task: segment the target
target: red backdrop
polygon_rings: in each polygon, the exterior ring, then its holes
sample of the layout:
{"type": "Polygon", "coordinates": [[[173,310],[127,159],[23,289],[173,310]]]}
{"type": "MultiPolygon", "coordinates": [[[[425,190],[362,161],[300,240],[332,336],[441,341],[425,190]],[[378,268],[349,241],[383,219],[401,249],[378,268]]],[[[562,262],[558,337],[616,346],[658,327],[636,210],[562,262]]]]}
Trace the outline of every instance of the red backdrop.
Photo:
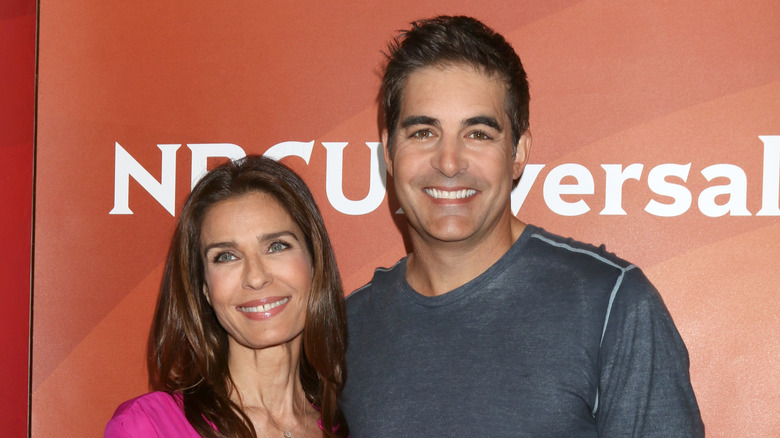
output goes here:
{"type": "Polygon", "coordinates": [[[33,170],[35,55],[35,0],[10,0],[0,3],[0,154],[0,242],[4,243],[0,256],[0,275],[3,285],[0,289],[3,303],[0,307],[0,346],[2,353],[0,360],[0,411],[4,413],[0,419],[0,428],[6,436],[25,436],[27,431],[28,408],[29,332],[32,204],[33,170]]]}
{"type": "Polygon", "coordinates": [[[780,5],[775,2],[625,2],[575,1],[495,2],[489,9],[464,0],[437,5],[403,2],[232,5],[205,1],[149,2],[40,0],[40,13],[32,380],[32,431],[34,436],[98,436],[118,403],[147,390],[144,347],[175,216],[188,192],[193,171],[209,161],[202,153],[277,153],[309,183],[323,211],[348,292],[367,281],[375,266],[390,265],[405,253],[391,198],[383,195],[381,162],[373,148],[379,137],[376,101],[384,46],[393,33],[414,19],[443,13],[475,15],[505,35],[520,53],[531,80],[533,146],[529,169],[515,203],[520,218],[555,232],[600,244],[641,266],[660,290],[690,350],[693,383],[710,437],[780,435],[780,342],[777,337],[780,243],[780,139],[780,5]]]}

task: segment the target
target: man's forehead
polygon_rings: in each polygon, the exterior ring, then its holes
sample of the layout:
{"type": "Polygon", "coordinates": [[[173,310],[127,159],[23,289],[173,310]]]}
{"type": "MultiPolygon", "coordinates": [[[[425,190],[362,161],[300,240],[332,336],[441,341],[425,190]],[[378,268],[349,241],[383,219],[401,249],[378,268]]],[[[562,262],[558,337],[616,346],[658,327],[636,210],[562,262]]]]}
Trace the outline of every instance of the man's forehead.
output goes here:
{"type": "Polygon", "coordinates": [[[498,74],[488,73],[484,68],[467,63],[447,62],[442,62],[417,68],[408,73],[404,79],[402,89],[406,89],[410,81],[424,76],[433,77],[442,77],[457,74],[463,74],[476,77],[480,77],[486,82],[490,83],[495,82],[504,86],[506,82],[502,80],[498,74]]]}
{"type": "Polygon", "coordinates": [[[486,74],[481,70],[467,64],[438,64],[417,69],[406,78],[402,86],[399,125],[407,124],[404,120],[410,117],[438,117],[434,112],[458,113],[463,120],[476,117],[489,116],[500,118],[508,117],[505,104],[506,96],[505,82],[495,75],[486,74]]]}

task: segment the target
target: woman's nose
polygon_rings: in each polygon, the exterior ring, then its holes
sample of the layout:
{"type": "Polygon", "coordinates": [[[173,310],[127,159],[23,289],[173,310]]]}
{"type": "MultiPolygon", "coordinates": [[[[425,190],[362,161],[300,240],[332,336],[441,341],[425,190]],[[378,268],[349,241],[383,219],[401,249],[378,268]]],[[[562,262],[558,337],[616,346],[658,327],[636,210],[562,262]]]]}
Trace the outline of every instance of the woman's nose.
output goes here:
{"type": "Polygon", "coordinates": [[[260,289],[268,283],[270,282],[272,277],[269,271],[267,270],[259,256],[250,256],[245,259],[243,285],[245,288],[260,289]]]}

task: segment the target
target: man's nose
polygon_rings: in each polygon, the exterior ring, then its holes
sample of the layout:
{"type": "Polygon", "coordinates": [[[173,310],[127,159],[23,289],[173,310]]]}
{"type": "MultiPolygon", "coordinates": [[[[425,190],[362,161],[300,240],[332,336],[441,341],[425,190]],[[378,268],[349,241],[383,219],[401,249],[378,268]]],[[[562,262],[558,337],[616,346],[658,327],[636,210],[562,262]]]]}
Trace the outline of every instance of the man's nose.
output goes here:
{"type": "Polygon", "coordinates": [[[468,168],[468,160],[465,153],[465,146],[461,140],[457,137],[444,136],[439,143],[436,152],[432,158],[432,166],[445,176],[451,178],[468,168]]]}

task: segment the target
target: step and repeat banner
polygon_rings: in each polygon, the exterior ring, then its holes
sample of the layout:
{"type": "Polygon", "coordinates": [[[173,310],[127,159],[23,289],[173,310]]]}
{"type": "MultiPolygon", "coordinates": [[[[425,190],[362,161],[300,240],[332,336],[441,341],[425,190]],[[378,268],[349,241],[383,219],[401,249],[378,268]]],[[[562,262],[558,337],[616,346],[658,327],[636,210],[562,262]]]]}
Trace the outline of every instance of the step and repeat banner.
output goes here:
{"type": "Polygon", "coordinates": [[[195,179],[228,157],[267,153],[301,173],[317,199],[332,238],[347,293],[369,280],[376,266],[389,266],[405,254],[403,220],[386,188],[385,165],[381,157],[377,98],[386,42],[412,20],[442,14],[473,15],[506,36],[520,54],[530,79],[532,148],[529,165],[512,198],[518,218],[563,235],[598,244],[639,265],[660,290],[690,351],[692,380],[711,437],[780,435],[780,339],[778,335],[780,308],[780,31],[780,3],[769,1],[738,2],[500,1],[486,5],[471,1],[425,2],[264,2],[40,0],[32,374],[32,436],[99,436],[118,403],[148,390],[145,347],[169,241],[181,206],[195,179]]]}

